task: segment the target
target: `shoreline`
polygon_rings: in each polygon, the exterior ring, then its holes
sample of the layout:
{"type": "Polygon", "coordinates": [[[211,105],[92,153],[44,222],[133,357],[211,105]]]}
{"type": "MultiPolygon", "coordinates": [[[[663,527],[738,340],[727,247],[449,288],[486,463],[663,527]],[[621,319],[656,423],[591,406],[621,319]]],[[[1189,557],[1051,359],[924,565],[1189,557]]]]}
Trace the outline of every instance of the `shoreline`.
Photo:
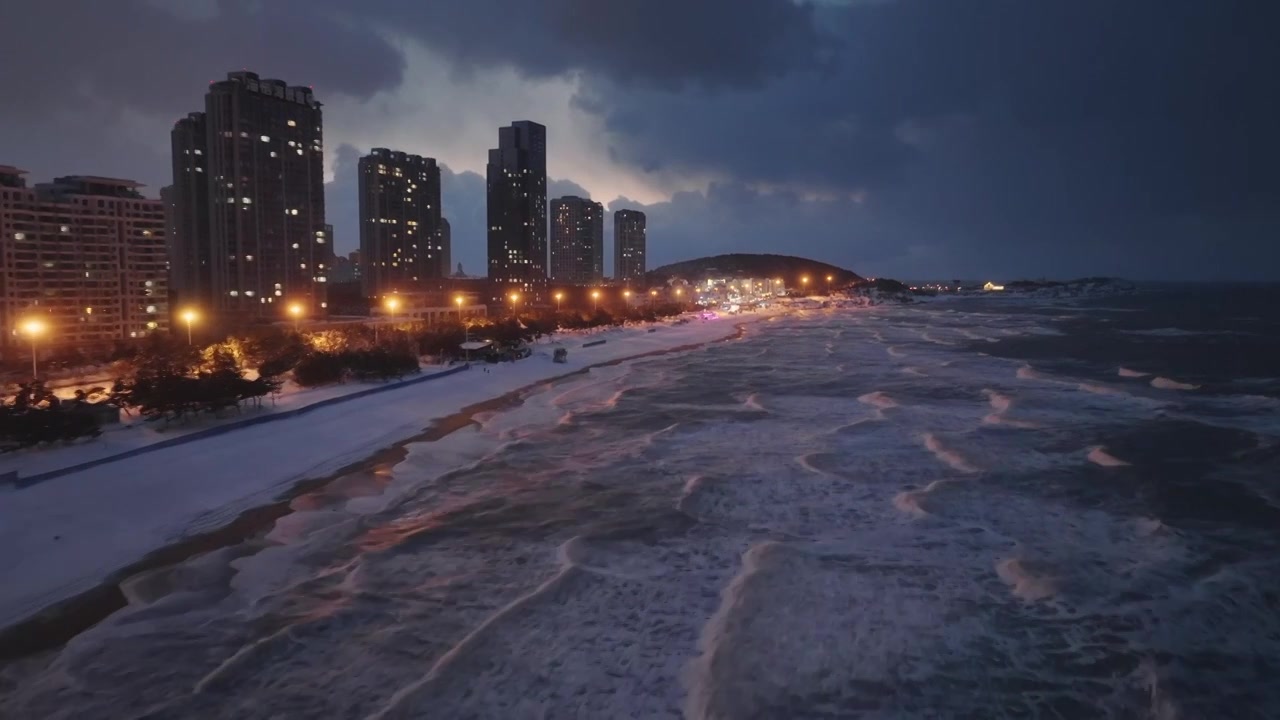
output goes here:
{"type": "Polygon", "coordinates": [[[431,422],[422,432],[384,447],[373,449],[365,456],[321,477],[299,480],[268,503],[244,510],[228,522],[212,530],[196,533],[155,549],[138,560],[111,573],[92,588],[46,606],[25,618],[0,629],[0,663],[14,662],[57,649],[129,604],[121,586],[131,577],[174,565],[215,550],[249,541],[271,528],[277,519],[293,513],[291,505],[297,499],[353,474],[372,471],[378,467],[398,464],[407,456],[409,444],[436,441],[476,423],[475,415],[518,407],[534,391],[589,372],[594,368],[609,367],[646,358],[685,352],[745,337],[748,321],[735,323],[734,332],[722,337],[645,352],[591,364],[557,376],[537,381],[488,399],[471,404],[431,422]]]}

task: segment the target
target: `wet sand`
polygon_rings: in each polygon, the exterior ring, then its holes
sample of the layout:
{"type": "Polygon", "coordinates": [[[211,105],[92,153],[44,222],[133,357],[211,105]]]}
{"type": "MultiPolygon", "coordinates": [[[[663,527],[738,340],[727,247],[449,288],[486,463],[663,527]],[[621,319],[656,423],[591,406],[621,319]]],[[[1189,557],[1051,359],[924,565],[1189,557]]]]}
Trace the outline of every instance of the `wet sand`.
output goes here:
{"type": "Polygon", "coordinates": [[[435,421],[420,434],[371,452],[369,456],[324,477],[300,481],[270,504],[246,510],[226,525],[211,531],[192,535],[172,544],[159,548],[107,577],[102,583],[92,589],[50,606],[25,620],[0,631],[0,663],[13,661],[56,649],[127,605],[128,601],[121,587],[131,577],[174,565],[199,555],[252,540],[270,531],[276,521],[307,504],[306,497],[341,479],[357,475],[383,475],[406,458],[409,444],[436,441],[477,422],[476,416],[483,413],[499,412],[519,406],[533,392],[586,373],[594,368],[614,366],[642,358],[684,352],[720,342],[738,339],[745,335],[746,323],[739,323],[732,334],[716,339],[647,352],[594,364],[508,392],[497,397],[467,406],[457,412],[435,421]]]}

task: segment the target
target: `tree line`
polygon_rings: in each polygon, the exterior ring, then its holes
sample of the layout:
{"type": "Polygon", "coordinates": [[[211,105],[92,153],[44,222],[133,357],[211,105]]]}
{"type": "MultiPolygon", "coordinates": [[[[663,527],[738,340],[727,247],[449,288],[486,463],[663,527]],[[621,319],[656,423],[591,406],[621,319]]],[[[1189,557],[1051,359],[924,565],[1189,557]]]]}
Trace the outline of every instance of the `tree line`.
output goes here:
{"type": "Polygon", "coordinates": [[[136,344],[115,348],[108,357],[115,379],[111,386],[77,390],[74,399],[60,399],[40,380],[19,384],[0,401],[0,452],[100,435],[102,420],[113,412],[134,413],[148,421],[172,421],[239,410],[247,403],[257,406],[267,397],[275,398],[288,378],[304,388],[352,381],[389,381],[420,372],[420,359],[427,356],[442,362],[460,361],[466,355],[460,346],[468,339],[489,341],[498,353],[565,329],[583,329],[655,320],[681,312],[677,305],[612,312],[602,309],[592,312],[530,313],[504,318],[474,319],[467,323],[445,323],[426,328],[403,326],[378,331],[362,324],[313,332],[301,332],[278,326],[262,327],[199,349],[174,336],[155,334],[136,344]],[[254,378],[245,368],[256,368],[254,378]]]}

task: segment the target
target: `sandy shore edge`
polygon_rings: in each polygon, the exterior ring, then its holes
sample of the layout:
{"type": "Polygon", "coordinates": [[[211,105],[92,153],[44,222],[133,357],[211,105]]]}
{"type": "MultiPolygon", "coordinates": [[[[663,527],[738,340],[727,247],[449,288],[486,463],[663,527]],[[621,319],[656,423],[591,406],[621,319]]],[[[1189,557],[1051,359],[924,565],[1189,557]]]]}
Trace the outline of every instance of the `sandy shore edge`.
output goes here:
{"type": "Polygon", "coordinates": [[[192,535],[152,551],[139,560],[112,573],[94,588],[47,606],[28,618],[0,629],[0,662],[9,662],[58,648],[128,604],[120,585],[133,576],[176,564],[205,553],[247,541],[269,530],[278,519],[291,513],[294,500],[349,475],[397,464],[407,456],[409,444],[437,441],[476,422],[475,417],[482,413],[501,411],[518,406],[535,391],[601,367],[608,367],[645,358],[685,352],[718,343],[743,338],[748,322],[736,323],[734,332],[722,337],[632,355],[592,364],[558,376],[538,381],[487,400],[475,403],[434,421],[420,433],[378,449],[372,449],[364,459],[349,464],[323,477],[301,480],[276,497],[271,503],[246,510],[228,523],[216,529],[192,535]]]}

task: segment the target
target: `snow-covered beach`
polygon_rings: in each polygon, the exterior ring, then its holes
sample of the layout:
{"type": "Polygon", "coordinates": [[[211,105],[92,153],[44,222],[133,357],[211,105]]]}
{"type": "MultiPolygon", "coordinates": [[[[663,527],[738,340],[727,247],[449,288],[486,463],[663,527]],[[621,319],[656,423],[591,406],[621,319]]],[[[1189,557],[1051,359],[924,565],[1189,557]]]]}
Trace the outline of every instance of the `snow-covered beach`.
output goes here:
{"type": "MultiPolygon", "coordinates": [[[[733,337],[736,324],[761,317],[746,314],[739,320],[724,319],[621,328],[587,334],[566,333],[553,337],[530,358],[516,363],[476,366],[466,372],[357,399],[292,418],[243,429],[104,464],[23,488],[0,487],[0,616],[0,628],[10,627],[91,589],[157,549],[227,525],[247,510],[271,504],[303,481],[325,477],[422,433],[426,427],[463,409],[588,367],[733,337]],[[567,347],[569,364],[552,363],[551,346],[567,347]],[[583,348],[582,343],[605,339],[606,343],[583,348]]],[[[167,439],[175,434],[141,429],[110,433],[93,442],[23,454],[7,459],[0,470],[16,470],[23,476],[55,470],[167,439]]],[[[352,384],[285,396],[278,408],[289,409],[368,387],[352,384]]]]}

